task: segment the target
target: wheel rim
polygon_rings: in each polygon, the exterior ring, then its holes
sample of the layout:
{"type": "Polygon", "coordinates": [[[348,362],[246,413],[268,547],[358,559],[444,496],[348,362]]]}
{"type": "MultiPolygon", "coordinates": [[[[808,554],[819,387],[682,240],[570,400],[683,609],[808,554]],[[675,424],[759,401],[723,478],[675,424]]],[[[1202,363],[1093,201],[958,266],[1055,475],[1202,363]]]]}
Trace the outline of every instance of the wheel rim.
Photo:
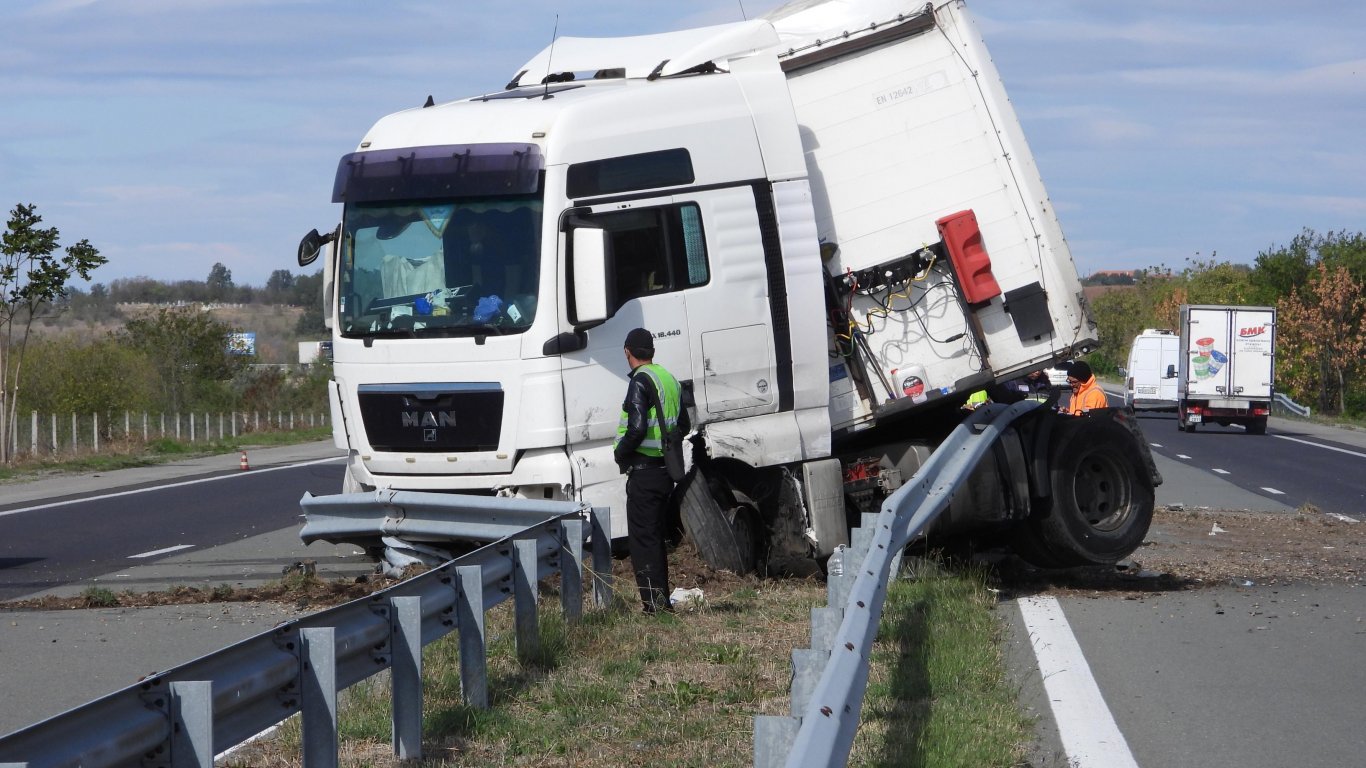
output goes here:
{"type": "Polygon", "coordinates": [[[1129,475],[1125,467],[1116,458],[1105,453],[1094,453],[1081,462],[1074,483],[1074,494],[1076,502],[1088,525],[1096,531],[1111,532],[1122,529],[1131,514],[1131,490],[1128,483],[1129,475]]]}

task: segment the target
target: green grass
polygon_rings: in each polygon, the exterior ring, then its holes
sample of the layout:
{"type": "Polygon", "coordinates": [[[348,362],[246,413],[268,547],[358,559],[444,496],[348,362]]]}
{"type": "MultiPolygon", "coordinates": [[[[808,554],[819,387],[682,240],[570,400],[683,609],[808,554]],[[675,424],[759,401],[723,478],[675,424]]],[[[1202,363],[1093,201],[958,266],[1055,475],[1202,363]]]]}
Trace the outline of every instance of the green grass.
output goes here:
{"type": "Polygon", "coordinates": [[[934,567],[921,567],[908,579],[895,580],[889,589],[862,715],[863,722],[849,766],[904,766],[908,768],[985,768],[1017,766],[1032,735],[1032,722],[1019,709],[1016,686],[1009,682],[1002,647],[1004,629],[994,612],[995,598],[985,585],[985,572],[973,570],[962,572],[942,571],[934,567]]]}
{"type": "MultiPolygon", "coordinates": [[[[497,607],[487,615],[490,710],[467,708],[461,699],[458,642],[454,634],[424,649],[424,759],[414,764],[423,768],[491,765],[658,766],[751,766],[754,715],[788,714],[791,649],[808,645],[810,608],[824,603],[825,586],[815,581],[745,579],[741,585],[708,585],[704,607],[681,615],[648,617],[621,607],[635,604],[630,594],[616,610],[588,611],[581,622],[569,626],[560,618],[556,598],[547,594],[540,616],[541,652],[518,658],[509,604],[497,607]]],[[[918,579],[897,581],[892,587],[875,653],[863,721],[849,765],[993,768],[1019,765],[1032,731],[1007,680],[999,644],[1002,632],[981,573],[934,572],[918,579]]],[[[380,675],[343,693],[339,710],[342,766],[396,766],[391,745],[388,677],[380,675]]],[[[296,764],[301,741],[296,719],[273,741],[236,755],[230,766],[296,764]]]]}

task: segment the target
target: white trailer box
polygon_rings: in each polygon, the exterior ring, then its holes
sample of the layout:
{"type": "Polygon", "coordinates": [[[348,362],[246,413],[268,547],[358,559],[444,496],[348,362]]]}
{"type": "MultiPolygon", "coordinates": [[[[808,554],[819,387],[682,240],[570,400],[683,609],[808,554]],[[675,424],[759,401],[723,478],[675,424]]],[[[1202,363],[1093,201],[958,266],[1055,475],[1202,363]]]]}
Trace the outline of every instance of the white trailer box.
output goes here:
{"type": "Polygon", "coordinates": [[[1180,310],[1180,368],[1178,372],[1178,422],[1182,429],[1193,432],[1200,423],[1243,424],[1251,434],[1264,434],[1274,391],[1276,311],[1274,307],[1207,305],[1183,305],[1180,310]]]}
{"type": "Polygon", "coordinates": [[[1067,243],[1021,128],[975,22],[959,2],[942,3],[926,14],[908,16],[906,3],[874,0],[867,2],[792,3],[772,14],[807,164],[819,239],[830,250],[825,267],[850,289],[848,320],[865,342],[863,355],[832,356],[832,381],[838,382],[846,361],[862,369],[865,399],[839,398],[832,401],[832,425],[837,431],[873,416],[926,404],[941,396],[961,396],[989,384],[1064,360],[1094,345],[1096,330],[1081,301],[1081,288],[1067,243]]]}
{"type": "Polygon", "coordinates": [[[1155,410],[1176,410],[1181,350],[1179,336],[1169,329],[1147,329],[1134,339],[1128,359],[1126,370],[1126,404],[1138,409],[1155,410]]]}

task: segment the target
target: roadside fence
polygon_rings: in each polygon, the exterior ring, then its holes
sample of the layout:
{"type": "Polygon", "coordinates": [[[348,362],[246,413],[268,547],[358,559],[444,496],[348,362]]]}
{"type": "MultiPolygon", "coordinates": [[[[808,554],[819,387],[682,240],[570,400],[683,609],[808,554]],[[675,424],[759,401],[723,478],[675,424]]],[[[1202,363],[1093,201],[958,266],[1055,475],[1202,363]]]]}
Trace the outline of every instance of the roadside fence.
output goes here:
{"type": "Polygon", "coordinates": [[[11,430],[11,455],[33,457],[92,454],[118,446],[145,444],[165,437],[193,443],[235,438],[252,433],[327,426],[327,414],[322,412],[281,410],[265,412],[151,412],[41,414],[33,410],[27,418],[16,418],[11,430]]]}

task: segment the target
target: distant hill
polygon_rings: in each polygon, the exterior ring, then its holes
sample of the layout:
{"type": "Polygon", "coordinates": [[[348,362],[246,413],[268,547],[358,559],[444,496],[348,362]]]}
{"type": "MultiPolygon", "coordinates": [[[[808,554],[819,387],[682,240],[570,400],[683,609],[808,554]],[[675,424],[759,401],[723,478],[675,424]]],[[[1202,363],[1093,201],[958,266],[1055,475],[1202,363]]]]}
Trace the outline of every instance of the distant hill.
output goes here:
{"type": "Polygon", "coordinates": [[[292,364],[299,362],[297,342],[326,338],[322,335],[300,336],[296,330],[303,307],[275,304],[178,304],[122,303],[115,306],[116,314],[93,319],[85,313],[66,312],[34,324],[34,332],[38,335],[55,335],[75,333],[91,337],[104,335],[121,329],[126,319],[159,310],[164,307],[179,306],[198,307],[216,319],[242,332],[254,333],[256,338],[256,352],[259,363],[292,364]]]}
{"type": "Polygon", "coordinates": [[[1101,270],[1081,279],[1082,286],[1133,285],[1137,283],[1141,270],[1101,270]]]}

